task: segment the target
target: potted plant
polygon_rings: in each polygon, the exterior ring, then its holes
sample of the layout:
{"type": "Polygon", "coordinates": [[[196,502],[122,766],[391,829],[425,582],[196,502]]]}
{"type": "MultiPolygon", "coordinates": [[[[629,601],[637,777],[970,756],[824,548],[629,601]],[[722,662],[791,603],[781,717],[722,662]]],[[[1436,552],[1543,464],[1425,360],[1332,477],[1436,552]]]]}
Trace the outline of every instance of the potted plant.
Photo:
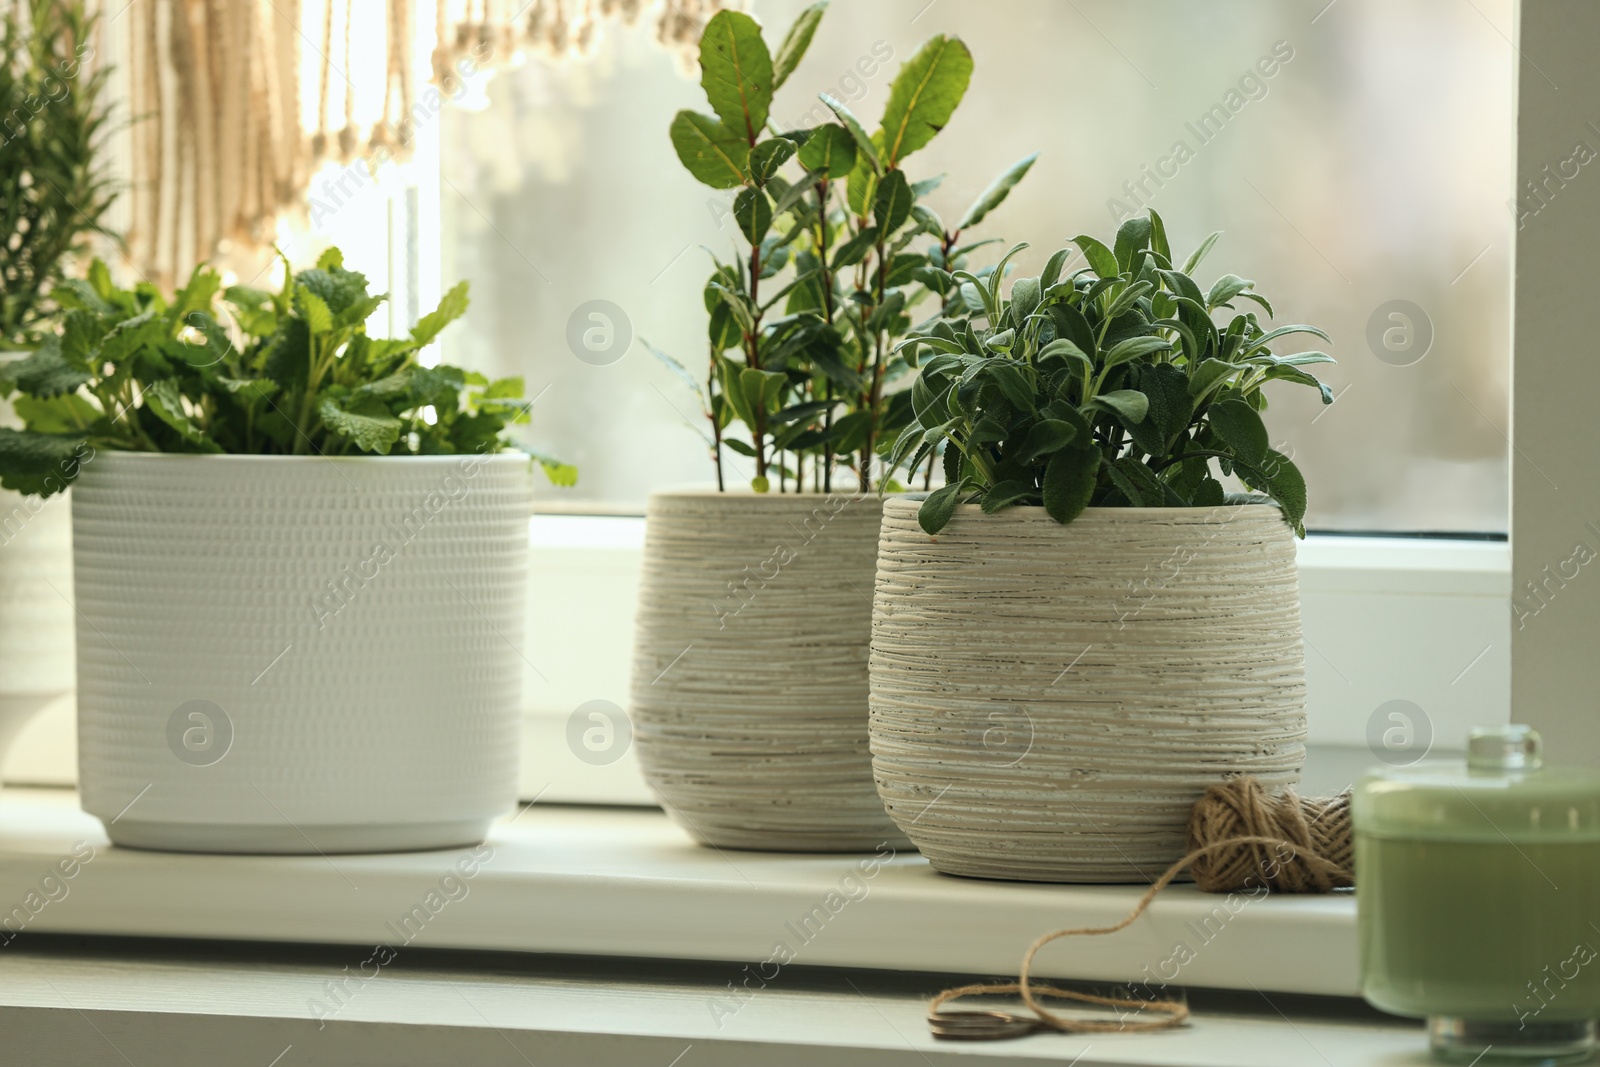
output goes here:
{"type": "Polygon", "coordinates": [[[916,465],[943,445],[946,484],[920,501],[890,498],[885,506],[871,652],[872,747],[877,785],[892,817],[939,870],[972,876],[1049,881],[1144,881],[1183,854],[1189,809],[1210,783],[1247,772],[1272,785],[1297,781],[1304,754],[1304,666],[1294,549],[1306,509],[1305,483],[1292,461],[1272,445],[1261,417],[1267,383],[1282,381],[1327,389],[1303,368],[1331,360],[1324,352],[1274,353],[1287,338],[1323,332],[1306,325],[1266,326],[1272,308],[1248,280],[1226,273],[1203,290],[1192,276],[1217,235],[1175,266],[1160,217],[1153,213],[1124,222],[1111,249],[1087,236],[1075,239],[1085,263],[1068,273],[1071,248],[1053,255],[1039,278],[1018,278],[1003,296],[1000,270],[984,278],[955,273],[974,315],[936,323],[902,343],[931,353],[912,389],[913,421],[897,442],[891,463],[916,465]],[[1229,475],[1254,494],[1228,493],[1229,475]]]}
{"type": "MultiPolygon", "coordinates": [[[[99,155],[109,120],[105,94],[107,67],[88,68],[99,19],[79,0],[29,0],[0,12],[0,140],[0,268],[0,365],[18,359],[59,326],[59,310],[50,292],[84,254],[92,237],[112,237],[101,224],[116,194],[99,155]]],[[[0,489],[0,762],[3,766],[8,745],[36,712],[69,693],[73,683],[73,629],[70,524],[66,506],[0,489]]]]}
{"type": "MultiPolygon", "coordinates": [[[[503,449],[506,426],[527,419],[520,379],[491,382],[448,366],[422,366],[418,354],[467,306],[466,285],[456,287],[403,338],[373,338],[363,324],[382,302],[334,249],[272,293],[222,284],[218,273],[202,268],[169,300],[147,283],[123,291],[97,261],[86,281],[63,281],[54,292],[66,310],[64,331],[3,372],[26,430],[0,430],[0,483],[41,496],[72,482],[78,642],[80,797],[117,844],[188,851],[319,852],[433,848],[475,842],[515,798],[530,457],[503,449]]],[[[574,472],[547,459],[554,480],[570,483],[574,472]]]]}
{"type": "Polygon", "coordinates": [[[895,345],[919,315],[937,315],[960,296],[948,280],[974,246],[962,236],[1000,202],[1033,163],[1028,157],[1003,174],[955,226],[948,226],[922,201],[939,180],[912,181],[903,164],[949,122],[969,83],[973,60],[961,40],[936,35],[901,68],[890,87],[880,128],[871,135],[843,103],[822,95],[835,120],[807,129],[777,130],[769,115],[774,95],[800,63],[825,9],[820,3],[804,10],[773,54],[750,15],[722,10],[706,25],[699,53],[702,80],[713,114],[680,110],[669,130],[681,162],[698,181],[729,193],[739,236],[732,256],[716,260],[702,294],[709,321],[704,378],[663,356],[700,399],[717,478],[716,491],[656,492],[650,501],[635,649],[631,715],[645,776],[671,815],[702,841],[721,846],[803,850],[869,849],[897,835],[872,787],[867,739],[866,649],[880,510],[881,454],[912,413],[902,381],[912,366],[895,345]]]}

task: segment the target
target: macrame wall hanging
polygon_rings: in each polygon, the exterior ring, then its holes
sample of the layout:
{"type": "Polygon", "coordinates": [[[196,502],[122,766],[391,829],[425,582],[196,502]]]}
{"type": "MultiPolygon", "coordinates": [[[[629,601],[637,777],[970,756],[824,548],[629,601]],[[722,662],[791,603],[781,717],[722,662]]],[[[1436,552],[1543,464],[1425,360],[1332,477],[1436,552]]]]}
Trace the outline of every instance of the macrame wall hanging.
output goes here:
{"type": "Polygon", "coordinates": [[[422,85],[430,80],[448,95],[463,75],[510,65],[529,54],[550,60],[593,54],[609,21],[632,25],[647,14],[655,19],[657,42],[690,64],[705,23],[724,4],[717,0],[138,0],[124,8],[121,48],[109,58],[125,69],[130,90],[126,114],[132,116],[128,244],[132,265],[141,275],[167,288],[185,279],[196,264],[219,259],[241,271],[265,258],[281,219],[306,220],[308,187],[321,164],[364,160],[373,168],[411,153],[422,85]]]}

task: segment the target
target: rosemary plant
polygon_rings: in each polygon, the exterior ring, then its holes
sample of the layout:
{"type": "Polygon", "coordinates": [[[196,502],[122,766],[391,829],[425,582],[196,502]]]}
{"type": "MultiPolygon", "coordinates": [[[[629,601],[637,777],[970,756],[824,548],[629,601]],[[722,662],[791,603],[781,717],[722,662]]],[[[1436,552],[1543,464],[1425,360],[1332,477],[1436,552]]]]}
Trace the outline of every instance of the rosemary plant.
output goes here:
{"type": "Polygon", "coordinates": [[[108,126],[109,106],[105,98],[107,68],[87,69],[99,15],[89,13],[83,0],[24,0],[0,12],[0,212],[0,340],[0,347],[32,347],[58,309],[50,294],[76,255],[84,252],[91,235],[111,236],[102,221],[115,198],[115,186],[99,163],[99,148],[108,126]]]}

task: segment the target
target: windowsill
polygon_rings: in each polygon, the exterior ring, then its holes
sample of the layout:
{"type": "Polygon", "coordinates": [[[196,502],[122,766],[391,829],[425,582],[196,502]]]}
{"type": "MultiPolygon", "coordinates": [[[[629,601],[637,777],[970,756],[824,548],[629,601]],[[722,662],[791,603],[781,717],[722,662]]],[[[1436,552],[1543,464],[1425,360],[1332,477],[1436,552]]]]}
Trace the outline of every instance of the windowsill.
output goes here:
{"type": "MultiPolygon", "coordinates": [[[[352,967],[377,945],[729,962],[725,981],[743,982],[742,963],[772,960],[782,943],[798,965],[971,974],[1011,974],[1031,939],[1057,927],[1105,925],[1120,920],[1142,893],[1142,887],[1045,886],[966,880],[938,875],[915,853],[896,856],[868,875],[860,866],[871,857],[729,852],[695,845],[659,811],[535,805],[497,824],[488,841],[494,852],[472,876],[446,882],[466,852],[333,856],[246,857],[153,853],[110,848],[98,821],[80,811],[70,790],[9,788],[0,795],[0,902],[9,912],[82,840],[96,853],[26,925],[32,932],[359,945],[352,967]],[[400,930],[402,916],[433,903],[425,922],[400,930]]],[[[1178,885],[1167,890],[1136,924],[1113,936],[1076,939],[1044,954],[1043,976],[1121,982],[1163,977],[1180,986],[1357,996],[1355,902],[1352,895],[1225,897],[1178,885]]]]}
{"type": "Polygon", "coordinates": [[[728,966],[406,950],[381,970],[357,975],[352,948],[60,938],[41,938],[12,946],[0,971],[0,1027],[11,1062],[90,1067],[127,1063],[183,1067],[215,1067],[224,1048],[230,1064],[284,1067],[309,1063],[369,1067],[447,1064],[618,1067],[811,1067],[821,1062],[863,1067],[1060,1067],[1280,1067],[1292,1063],[1330,1067],[1427,1067],[1426,1037],[1417,1022],[1384,1017],[1355,1001],[1259,993],[1190,993],[1191,1020],[1180,1030],[1154,1033],[1041,1034],[998,1043],[939,1042],[924,1022],[929,996],[949,983],[942,976],[796,967],[735,1002],[726,988],[728,966]]]}

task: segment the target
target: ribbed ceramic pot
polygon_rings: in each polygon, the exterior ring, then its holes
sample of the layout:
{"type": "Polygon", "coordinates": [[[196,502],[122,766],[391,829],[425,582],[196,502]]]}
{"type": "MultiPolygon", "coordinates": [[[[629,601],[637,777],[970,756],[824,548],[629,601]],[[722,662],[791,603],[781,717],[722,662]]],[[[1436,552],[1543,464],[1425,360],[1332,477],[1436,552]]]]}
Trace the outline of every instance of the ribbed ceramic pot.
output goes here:
{"type": "Polygon", "coordinates": [[[867,652],[881,501],[876,495],[746,494],[688,491],[656,493],[650,499],[635,643],[631,708],[635,746],[647,780],[670,816],[700,841],[720,847],[802,851],[870,850],[886,842],[905,844],[874,790],[868,742],[867,652]]]}
{"type": "Polygon", "coordinates": [[[528,458],[514,455],[358,458],[160,455],[104,452],[83,471],[73,493],[78,659],[80,789],[84,810],[100,817],[117,845],[175,850],[280,853],[442,848],[477,842],[515,800],[531,482],[528,458]]]}
{"type": "Polygon", "coordinates": [[[890,499],[884,507],[871,648],[871,737],[877,786],[890,814],[937,870],[974,877],[1057,882],[1149,882],[1183,854],[1189,809],[1210,784],[1249,773],[1270,787],[1298,781],[1306,737],[1304,663],[1293,536],[1277,509],[1266,504],[1187,509],[1092,508],[1064,527],[1037,507],[1014,507],[989,516],[966,504],[935,538],[918,527],[916,500],[890,499]]]}

